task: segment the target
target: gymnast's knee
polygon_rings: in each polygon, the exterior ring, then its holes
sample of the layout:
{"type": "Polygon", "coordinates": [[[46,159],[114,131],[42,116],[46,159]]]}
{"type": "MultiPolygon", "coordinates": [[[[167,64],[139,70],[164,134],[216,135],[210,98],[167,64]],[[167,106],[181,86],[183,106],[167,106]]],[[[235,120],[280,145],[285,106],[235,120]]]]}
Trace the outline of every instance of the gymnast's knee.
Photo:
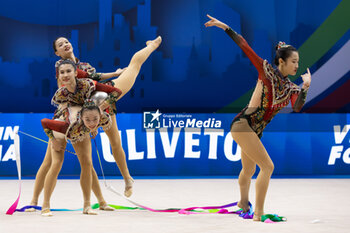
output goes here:
{"type": "Polygon", "coordinates": [[[51,161],[45,161],[45,159],[40,167],[40,169],[45,170],[43,171],[47,171],[51,166],[51,161]]]}
{"type": "Polygon", "coordinates": [[[274,169],[274,165],[272,161],[268,163],[263,166],[260,167],[261,170],[265,172],[270,174],[271,175],[273,173],[274,169]]]}
{"type": "Polygon", "coordinates": [[[116,150],[120,150],[122,147],[121,141],[119,137],[116,135],[110,135],[109,138],[110,143],[112,151],[112,152],[116,150]]]}
{"type": "Polygon", "coordinates": [[[112,153],[114,151],[118,151],[122,149],[121,143],[119,142],[113,142],[115,143],[111,143],[111,145],[112,153]]]}
{"type": "Polygon", "coordinates": [[[243,175],[247,177],[251,177],[250,178],[255,174],[256,169],[255,167],[251,168],[245,168],[243,167],[241,172],[242,172],[243,175]]]}
{"type": "Polygon", "coordinates": [[[93,167],[92,164],[92,160],[87,158],[86,159],[84,158],[82,159],[80,159],[81,170],[82,169],[89,169],[87,170],[91,171],[93,167]]]}
{"type": "Polygon", "coordinates": [[[137,52],[132,58],[127,68],[127,70],[139,70],[141,67],[144,61],[144,60],[140,52],[137,52]]]}
{"type": "Polygon", "coordinates": [[[63,159],[59,158],[54,160],[53,160],[50,167],[50,170],[58,171],[59,172],[63,164],[63,159]]]}

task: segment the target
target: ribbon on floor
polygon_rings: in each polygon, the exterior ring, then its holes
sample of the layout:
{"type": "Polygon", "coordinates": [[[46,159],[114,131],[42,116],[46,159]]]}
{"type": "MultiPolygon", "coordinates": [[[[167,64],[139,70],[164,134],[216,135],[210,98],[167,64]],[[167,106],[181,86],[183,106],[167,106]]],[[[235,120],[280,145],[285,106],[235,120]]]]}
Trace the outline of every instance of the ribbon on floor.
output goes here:
{"type": "Polygon", "coordinates": [[[288,220],[285,217],[279,216],[276,214],[265,214],[267,215],[262,215],[261,217],[261,221],[265,223],[269,223],[284,222],[288,220]]]}
{"type": "MultiPolygon", "coordinates": [[[[229,211],[227,208],[233,207],[237,205],[237,202],[231,203],[226,205],[218,206],[194,207],[190,207],[182,209],[178,208],[160,209],[153,209],[148,207],[144,208],[140,207],[133,207],[117,205],[109,204],[109,206],[117,210],[147,210],[153,212],[157,212],[176,213],[189,215],[190,214],[236,214],[245,219],[252,219],[254,215],[251,203],[249,203],[250,208],[248,212],[244,212],[240,209],[236,211],[229,211]]],[[[267,214],[261,216],[261,222],[268,223],[284,222],[288,220],[284,217],[273,214],[267,214]]],[[[20,212],[24,212],[28,209],[32,208],[38,210],[43,209],[39,206],[33,206],[29,205],[16,210],[14,211],[20,212]]],[[[81,211],[84,209],[80,208],[78,209],[51,209],[51,211],[81,211]]],[[[101,206],[97,203],[92,205],[92,209],[97,209],[101,206]]]]}
{"type": "MultiPolygon", "coordinates": [[[[235,211],[231,211],[227,209],[231,207],[237,206],[237,202],[234,203],[231,203],[226,205],[218,206],[191,207],[185,208],[178,208],[158,209],[154,209],[146,206],[140,207],[142,205],[135,207],[124,206],[109,204],[109,206],[117,210],[147,210],[153,212],[173,213],[186,214],[186,215],[193,214],[236,214],[245,219],[250,219],[253,217],[252,212],[243,213],[242,209],[235,211]]],[[[24,212],[28,209],[32,208],[38,210],[43,209],[39,206],[35,206],[29,205],[15,210],[18,212],[24,212]]],[[[51,209],[51,211],[82,211],[82,208],[78,209],[51,209]]],[[[99,208],[99,204],[97,203],[92,205],[92,209],[96,209],[99,208]]]]}
{"type": "Polygon", "coordinates": [[[249,211],[245,213],[241,210],[235,211],[230,211],[226,209],[230,207],[237,206],[237,202],[221,206],[217,206],[197,207],[190,207],[182,209],[177,208],[165,209],[155,209],[145,206],[130,199],[119,193],[113,186],[109,185],[105,178],[101,160],[97,146],[96,140],[94,138],[94,142],[96,151],[98,158],[101,171],[102,174],[105,187],[110,191],[134,205],[146,210],[153,212],[177,212],[180,214],[186,214],[207,213],[230,214],[237,214],[241,217],[245,219],[251,219],[253,216],[252,206],[249,202],[250,209],[249,211]],[[199,211],[196,209],[207,210],[209,211],[207,212],[203,211],[199,211]],[[213,211],[216,210],[218,211],[213,211]]]}
{"type": "MultiPolygon", "coordinates": [[[[132,210],[147,210],[153,212],[177,213],[189,215],[190,214],[236,214],[245,219],[252,219],[254,215],[253,209],[251,204],[249,201],[249,211],[244,213],[242,209],[236,211],[228,210],[228,208],[236,206],[238,202],[231,203],[226,205],[218,206],[191,207],[186,208],[182,208],[154,209],[140,204],[126,197],[115,190],[115,188],[108,184],[105,178],[103,169],[99,153],[97,147],[96,141],[94,140],[95,145],[104,182],[104,184],[107,189],[131,203],[138,207],[132,207],[116,205],[108,205],[117,210],[125,209],[132,210]]],[[[19,138],[18,131],[16,131],[14,141],[15,146],[16,162],[19,181],[19,193],[18,197],[15,202],[11,205],[6,214],[11,215],[16,211],[20,212],[24,212],[28,209],[33,208],[37,210],[43,209],[39,206],[33,206],[31,205],[16,209],[17,208],[21,193],[21,166],[20,157],[19,138]]],[[[262,216],[261,221],[267,223],[272,223],[277,222],[286,221],[286,217],[281,217],[277,215],[268,214],[262,216]]],[[[81,211],[84,209],[80,208],[81,209],[51,209],[51,211],[81,211]]],[[[95,209],[99,208],[99,204],[95,204],[91,207],[95,209]]],[[[21,132],[26,135],[34,138],[40,140],[32,135],[21,132]]],[[[39,141],[47,142],[43,140],[39,141]]]]}

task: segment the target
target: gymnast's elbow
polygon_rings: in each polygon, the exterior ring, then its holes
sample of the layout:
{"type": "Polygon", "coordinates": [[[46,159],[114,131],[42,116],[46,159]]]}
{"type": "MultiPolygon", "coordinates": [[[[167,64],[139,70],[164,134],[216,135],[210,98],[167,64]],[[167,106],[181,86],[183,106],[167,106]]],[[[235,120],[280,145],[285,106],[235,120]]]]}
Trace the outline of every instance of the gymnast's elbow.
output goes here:
{"type": "Polygon", "coordinates": [[[45,129],[46,128],[48,128],[48,122],[51,120],[49,119],[45,118],[41,120],[42,127],[45,129]]]}

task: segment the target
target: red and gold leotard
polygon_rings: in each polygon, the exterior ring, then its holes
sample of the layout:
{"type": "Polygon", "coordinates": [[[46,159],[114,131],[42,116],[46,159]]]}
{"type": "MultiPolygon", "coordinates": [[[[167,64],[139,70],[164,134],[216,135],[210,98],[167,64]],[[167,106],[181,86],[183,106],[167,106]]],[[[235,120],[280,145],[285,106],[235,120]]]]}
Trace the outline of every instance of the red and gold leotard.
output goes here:
{"type": "MultiPolygon", "coordinates": [[[[83,140],[87,134],[91,132],[90,129],[85,126],[81,118],[81,114],[80,111],[77,115],[77,120],[74,122],[70,124],[69,122],[65,121],[59,121],[48,119],[46,118],[41,120],[42,125],[44,129],[44,130],[49,137],[49,138],[53,138],[53,132],[51,131],[56,131],[61,133],[65,135],[67,140],[70,140],[72,144],[83,140]]],[[[112,126],[111,119],[108,113],[105,112],[101,115],[99,123],[97,128],[101,126],[105,132],[107,130],[112,126]]]]}
{"type": "Polygon", "coordinates": [[[294,111],[300,111],[305,102],[307,90],[301,89],[288,78],[282,76],[278,69],[274,69],[269,63],[258,56],[251,48],[243,37],[230,28],[224,30],[235,42],[240,47],[250,60],[257,70],[259,74],[258,81],[250,102],[234,119],[231,125],[241,118],[246,118],[250,126],[260,138],[263,131],[266,126],[279,111],[291,102],[294,111]]]}
{"type": "Polygon", "coordinates": [[[76,87],[74,92],[71,92],[65,87],[64,86],[58,89],[54,95],[51,102],[54,106],[57,106],[64,103],[68,103],[70,105],[83,105],[85,100],[86,99],[90,98],[92,92],[96,90],[96,86],[94,81],[90,79],[76,79],[76,87]]]}
{"type": "MultiPolygon", "coordinates": [[[[121,90],[115,87],[108,85],[99,83],[90,79],[84,79],[76,79],[76,88],[74,93],[68,91],[67,87],[62,87],[57,90],[51,102],[54,106],[58,106],[61,104],[67,103],[69,106],[73,106],[77,105],[82,106],[85,100],[90,98],[92,93],[95,91],[100,91],[108,93],[109,95],[106,100],[110,106],[108,112],[113,115],[116,111],[115,103],[121,94],[121,90]]],[[[55,114],[55,118],[59,118],[57,116],[63,114],[63,110],[58,109],[55,114]]]]}
{"type": "MultiPolygon", "coordinates": [[[[109,108],[107,110],[110,114],[114,114],[116,112],[115,103],[118,98],[122,92],[117,88],[107,85],[99,83],[90,79],[76,79],[76,88],[74,92],[70,92],[66,87],[62,87],[57,90],[52,100],[52,104],[58,107],[54,115],[54,119],[60,119],[67,123],[68,126],[63,123],[59,123],[59,121],[55,121],[55,126],[59,127],[59,130],[54,130],[59,132],[63,131],[66,132],[67,128],[71,128],[71,126],[75,121],[70,120],[69,111],[69,107],[76,106],[82,106],[85,100],[90,98],[93,91],[100,91],[108,93],[109,95],[106,100],[109,104],[109,108]]],[[[53,137],[52,130],[48,127],[44,127],[45,133],[51,138],[53,137]]],[[[102,126],[106,125],[105,122],[102,126]]]]}

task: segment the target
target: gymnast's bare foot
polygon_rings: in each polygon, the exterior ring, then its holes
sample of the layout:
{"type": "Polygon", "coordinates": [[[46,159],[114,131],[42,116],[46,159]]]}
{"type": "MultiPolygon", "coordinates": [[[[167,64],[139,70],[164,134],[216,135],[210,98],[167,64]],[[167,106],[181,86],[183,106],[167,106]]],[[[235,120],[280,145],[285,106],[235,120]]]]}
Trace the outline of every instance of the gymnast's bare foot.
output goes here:
{"type": "Polygon", "coordinates": [[[238,207],[242,209],[244,213],[248,212],[250,209],[250,207],[248,203],[250,202],[247,202],[239,201],[237,204],[238,207]]]}
{"type": "Polygon", "coordinates": [[[261,221],[261,216],[265,214],[264,213],[260,211],[254,211],[253,221],[261,221]]]}
{"type": "Polygon", "coordinates": [[[104,203],[100,203],[99,209],[101,210],[108,211],[114,211],[114,208],[110,207],[105,201],[104,203]]]}
{"type": "Polygon", "coordinates": [[[44,208],[46,209],[42,209],[41,214],[41,216],[45,217],[49,217],[53,216],[53,214],[49,208],[44,208]]]}
{"type": "MultiPolygon", "coordinates": [[[[34,208],[29,208],[24,210],[26,211],[24,212],[34,212],[37,210],[34,208]]],[[[37,202],[31,201],[30,206],[37,206],[37,202]]]]}
{"type": "Polygon", "coordinates": [[[98,213],[93,210],[90,206],[86,206],[88,207],[84,207],[83,212],[83,214],[92,215],[97,215],[98,213]]]}
{"type": "Polygon", "coordinates": [[[146,44],[148,46],[153,46],[155,50],[157,48],[158,48],[162,41],[161,35],[160,37],[159,35],[156,39],[147,41],[146,44]]]}
{"type": "Polygon", "coordinates": [[[133,191],[133,185],[134,181],[131,177],[125,180],[125,187],[124,194],[126,197],[130,197],[132,195],[133,191]]]}

